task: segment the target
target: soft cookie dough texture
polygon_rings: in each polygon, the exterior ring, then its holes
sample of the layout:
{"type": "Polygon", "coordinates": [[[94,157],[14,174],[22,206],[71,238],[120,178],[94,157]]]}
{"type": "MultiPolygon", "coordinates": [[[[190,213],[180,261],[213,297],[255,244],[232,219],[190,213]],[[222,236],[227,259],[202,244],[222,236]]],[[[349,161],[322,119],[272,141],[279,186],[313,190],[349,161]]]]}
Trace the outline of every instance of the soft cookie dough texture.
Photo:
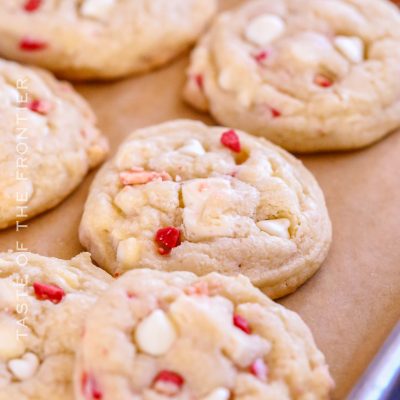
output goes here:
{"type": "Polygon", "coordinates": [[[75,375],[75,392],[77,400],[95,399],[110,400],[191,400],[328,400],[332,382],[323,354],[317,349],[310,331],[298,315],[273,302],[253,286],[245,276],[228,277],[215,273],[199,278],[193,274],[185,272],[168,273],[143,269],[128,272],[111,286],[95,305],[85,323],[85,333],[77,353],[75,375]]]}
{"type": "Polygon", "coordinates": [[[239,9],[220,15],[193,53],[185,93],[186,99],[196,107],[208,111],[222,124],[236,127],[267,138],[293,152],[308,152],[352,149],[367,146],[400,127],[400,12],[393,3],[383,0],[257,0],[245,2],[239,9]]]}
{"type": "Polygon", "coordinates": [[[108,152],[108,145],[106,140],[97,129],[95,123],[95,116],[85,101],[66,83],[57,81],[49,74],[41,70],[24,67],[14,63],[0,60],[0,229],[32,217],[55,206],[75,189],[90,169],[102,162],[108,152]]]}
{"type": "Polygon", "coordinates": [[[89,194],[80,228],[81,243],[90,251],[99,265],[116,276],[130,269],[144,267],[167,271],[185,270],[201,275],[215,271],[230,275],[245,274],[256,285],[265,289],[270,296],[277,297],[292,292],[317,270],[326,256],[331,239],[331,226],[323,195],[316,181],[300,161],[263,139],[219,127],[208,127],[200,122],[188,121],[175,121],[139,130],[130,135],[119,149],[114,159],[107,163],[97,175],[89,194]],[[236,137],[242,147],[239,153],[221,143],[223,133],[229,140],[236,137]],[[166,244],[173,244],[164,249],[156,239],[164,228],[172,228],[172,232],[166,232],[166,244]],[[174,234],[178,229],[181,233],[179,241],[174,234]]]}
{"type": "Polygon", "coordinates": [[[11,59],[40,66],[51,70],[61,77],[72,79],[109,79],[146,71],[165,63],[195,42],[215,13],[217,6],[216,0],[1,0],[0,5],[0,54],[11,59]]]}
{"type": "Polygon", "coordinates": [[[82,333],[84,319],[100,293],[105,290],[112,279],[108,274],[93,265],[88,254],[82,254],[68,261],[40,256],[30,253],[1,253],[0,258],[0,400],[73,400],[72,380],[75,351],[82,333]],[[46,292],[50,299],[45,299],[46,292]]]}

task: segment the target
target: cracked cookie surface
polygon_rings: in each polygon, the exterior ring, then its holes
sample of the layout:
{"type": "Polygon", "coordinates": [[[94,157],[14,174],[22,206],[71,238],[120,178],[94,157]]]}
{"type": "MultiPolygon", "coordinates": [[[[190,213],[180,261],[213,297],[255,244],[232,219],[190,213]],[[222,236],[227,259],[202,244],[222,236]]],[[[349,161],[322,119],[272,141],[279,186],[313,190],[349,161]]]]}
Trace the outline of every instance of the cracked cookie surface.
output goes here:
{"type": "Polygon", "coordinates": [[[95,179],[86,204],[80,228],[80,240],[100,266],[117,276],[131,269],[144,267],[168,271],[183,270],[202,275],[214,271],[230,275],[244,274],[273,297],[278,297],[293,291],[317,270],[326,256],[331,240],[331,226],[323,195],[316,181],[300,161],[265,140],[241,132],[219,127],[210,128],[198,121],[175,121],[136,131],[121,145],[115,157],[104,166],[95,179]]]}
{"type": "Polygon", "coordinates": [[[353,149],[369,145],[400,127],[400,83],[399,77],[400,54],[400,11],[387,0],[255,0],[247,2],[237,9],[220,15],[193,53],[184,95],[186,99],[197,108],[208,111],[222,124],[236,127],[257,135],[265,137],[293,152],[308,152],[353,149]]]}
{"type": "Polygon", "coordinates": [[[0,32],[2,39],[0,46],[0,54],[14,60],[40,66],[53,71],[59,76],[70,79],[113,79],[133,73],[140,73],[165,63],[187,48],[196,40],[216,11],[216,0],[137,0],[133,1],[117,0],[2,0],[0,4],[0,32]]]}
{"type": "Polygon", "coordinates": [[[73,365],[77,344],[82,334],[83,320],[99,294],[106,289],[112,278],[103,271],[92,264],[88,254],[82,254],[68,261],[45,257],[30,253],[0,253],[0,400],[16,399],[21,400],[46,400],[50,399],[65,400],[73,400],[72,383],[73,365]]]}
{"type": "Polygon", "coordinates": [[[73,89],[69,84],[55,80],[50,74],[39,69],[24,67],[12,62],[0,61],[0,111],[2,117],[0,121],[0,229],[13,225],[17,221],[23,221],[51,208],[58,204],[74,190],[83,179],[90,169],[102,162],[108,151],[107,141],[96,128],[95,117],[88,105],[73,89]]]}
{"type": "Polygon", "coordinates": [[[186,400],[327,400],[333,384],[323,354],[317,349],[310,331],[298,315],[273,302],[253,286],[245,276],[229,277],[214,273],[201,277],[185,272],[168,273],[143,269],[129,272],[115,282],[99,299],[85,323],[85,334],[77,353],[74,383],[76,398],[82,400],[94,399],[111,400],[159,400],[163,399],[186,400]]]}

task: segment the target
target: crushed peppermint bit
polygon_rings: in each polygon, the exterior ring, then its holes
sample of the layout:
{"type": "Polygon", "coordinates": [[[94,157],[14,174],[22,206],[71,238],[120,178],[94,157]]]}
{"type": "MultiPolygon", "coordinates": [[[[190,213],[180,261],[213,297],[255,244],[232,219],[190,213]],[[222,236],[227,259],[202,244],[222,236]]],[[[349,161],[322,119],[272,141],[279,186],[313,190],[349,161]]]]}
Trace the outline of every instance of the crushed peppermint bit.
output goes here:
{"type": "Polygon", "coordinates": [[[202,74],[196,74],[195,76],[194,74],[194,79],[197,85],[200,90],[203,90],[204,86],[204,78],[202,74]]]}
{"type": "Polygon", "coordinates": [[[94,377],[86,373],[82,374],[81,382],[81,386],[82,392],[86,400],[100,400],[103,398],[103,394],[100,389],[98,383],[94,377]]]}
{"type": "Polygon", "coordinates": [[[145,171],[139,167],[135,167],[130,170],[120,173],[120,180],[123,185],[137,185],[146,184],[153,181],[171,181],[172,177],[166,172],[145,171]]]}
{"type": "Polygon", "coordinates": [[[249,371],[260,380],[265,382],[267,380],[268,368],[263,359],[259,358],[253,362],[249,368],[249,371]]]}
{"type": "Polygon", "coordinates": [[[198,188],[200,193],[201,192],[202,192],[208,189],[208,185],[207,182],[201,182],[198,188]]]}
{"type": "Polygon", "coordinates": [[[234,315],[233,318],[233,322],[235,326],[247,334],[251,334],[252,332],[251,328],[249,325],[248,321],[243,317],[239,315],[234,315]]]}
{"type": "Polygon", "coordinates": [[[37,299],[40,300],[48,300],[55,304],[56,304],[60,303],[65,295],[65,293],[63,289],[55,285],[49,285],[38,282],[34,282],[33,285],[34,291],[37,299]]]}
{"type": "Polygon", "coordinates": [[[328,88],[332,86],[333,85],[333,81],[325,76],[320,74],[315,76],[314,83],[319,86],[324,88],[328,88]]]}
{"type": "Polygon", "coordinates": [[[168,396],[172,396],[176,395],[184,384],[184,378],[180,375],[172,371],[164,370],[158,373],[153,382],[153,388],[158,392],[164,394],[168,396]]]}
{"type": "Polygon", "coordinates": [[[42,4],[42,0],[27,0],[24,5],[24,10],[28,12],[33,12],[40,8],[40,7],[42,4]]]}
{"type": "Polygon", "coordinates": [[[155,242],[159,245],[158,250],[159,254],[163,255],[167,255],[171,253],[172,249],[179,246],[181,242],[180,236],[181,234],[180,230],[174,227],[167,227],[158,230],[155,237],[155,242]]]}
{"type": "Polygon", "coordinates": [[[267,60],[270,55],[270,53],[268,51],[264,50],[255,54],[253,57],[258,63],[261,63],[267,60]]]}
{"type": "Polygon", "coordinates": [[[192,285],[185,288],[184,291],[187,295],[193,295],[191,296],[197,295],[202,296],[208,296],[209,294],[209,288],[208,283],[203,281],[198,281],[200,282],[197,282],[192,285]]]}
{"type": "Polygon", "coordinates": [[[18,47],[22,50],[27,51],[40,51],[45,49],[49,46],[46,42],[28,37],[24,37],[20,42],[18,47]]]}
{"type": "Polygon", "coordinates": [[[280,111],[274,108],[270,107],[270,110],[273,118],[278,118],[283,114],[280,111]]]}
{"type": "Polygon", "coordinates": [[[34,100],[33,100],[27,104],[27,108],[32,111],[38,113],[42,115],[47,115],[50,111],[52,109],[52,105],[49,101],[36,99],[34,100]]]}
{"type": "Polygon", "coordinates": [[[221,139],[221,144],[234,152],[239,153],[241,150],[241,146],[239,137],[237,134],[234,130],[230,130],[222,134],[221,139]]]}

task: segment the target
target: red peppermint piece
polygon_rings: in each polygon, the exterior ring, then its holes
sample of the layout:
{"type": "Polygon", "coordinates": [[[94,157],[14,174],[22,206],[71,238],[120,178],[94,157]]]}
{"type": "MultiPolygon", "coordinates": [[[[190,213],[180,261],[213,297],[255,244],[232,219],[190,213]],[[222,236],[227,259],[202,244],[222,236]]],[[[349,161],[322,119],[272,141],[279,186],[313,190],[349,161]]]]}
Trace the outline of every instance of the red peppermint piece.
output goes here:
{"type": "Polygon", "coordinates": [[[199,74],[196,74],[194,77],[195,81],[197,85],[200,90],[203,90],[204,84],[204,79],[203,75],[199,74]]]}
{"type": "Polygon", "coordinates": [[[269,56],[269,52],[264,50],[254,55],[254,59],[259,63],[261,63],[266,60],[269,56]]]}
{"type": "Polygon", "coordinates": [[[274,118],[278,118],[282,115],[280,111],[274,108],[271,108],[271,113],[273,117],[274,118]]]}
{"type": "Polygon", "coordinates": [[[167,227],[158,230],[156,234],[155,239],[156,243],[160,246],[158,250],[161,255],[166,255],[170,254],[172,249],[179,246],[181,243],[180,237],[181,233],[180,230],[174,227],[167,227]]]}
{"type": "Polygon", "coordinates": [[[239,315],[234,315],[233,318],[233,322],[236,327],[240,329],[247,334],[251,334],[252,332],[251,328],[249,325],[248,321],[243,317],[239,315]]]}
{"type": "Polygon", "coordinates": [[[265,382],[267,380],[268,368],[263,359],[259,358],[260,359],[255,360],[251,366],[249,367],[249,371],[260,380],[265,382]]]}
{"type": "Polygon", "coordinates": [[[27,106],[31,111],[44,115],[48,114],[50,111],[52,106],[50,102],[44,100],[40,100],[36,99],[29,102],[27,106]]]}
{"type": "Polygon", "coordinates": [[[184,378],[180,375],[172,371],[164,370],[158,373],[153,382],[153,388],[158,392],[170,396],[176,395],[184,384],[184,378]]]}
{"type": "Polygon", "coordinates": [[[315,84],[324,88],[328,88],[332,86],[334,82],[325,76],[320,74],[315,76],[314,82],[315,84]]]}
{"type": "Polygon", "coordinates": [[[19,46],[21,50],[33,52],[36,51],[40,51],[45,49],[49,46],[46,42],[28,37],[25,37],[20,41],[19,46]]]}
{"type": "Polygon", "coordinates": [[[234,152],[239,153],[241,150],[241,146],[239,137],[235,131],[234,130],[230,130],[224,133],[223,133],[221,137],[221,141],[222,145],[228,148],[234,152]]]}
{"type": "Polygon", "coordinates": [[[24,9],[25,11],[29,12],[33,12],[37,10],[41,5],[42,4],[42,0],[28,0],[25,2],[24,9]]]}
{"type": "Polygon", "coordinates": [[[103,398],[103,394],[100,389],[98,383],[94,377],[84,372],[82,375],[81,380],[81,387],[82,393],[87,400],[100,400],[103,398]]]}
{"type": "Polygon", "coordinates": [[[65,293],[63,289],[55,285],[49,285],[38,282],[34,282],[33,285],[34,291],[37,299],[40,300],[48,300],[55,304],[56,304],[60,303],[65,295],[65,293]]]}

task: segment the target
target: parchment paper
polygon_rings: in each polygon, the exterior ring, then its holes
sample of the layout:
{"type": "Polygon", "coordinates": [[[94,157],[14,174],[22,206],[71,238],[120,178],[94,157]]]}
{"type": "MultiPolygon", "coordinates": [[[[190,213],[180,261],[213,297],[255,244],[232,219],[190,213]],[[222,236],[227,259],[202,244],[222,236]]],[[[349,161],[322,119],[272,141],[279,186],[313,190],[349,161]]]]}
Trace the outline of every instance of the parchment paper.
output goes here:
{"type": "MultiPolygon", "coordinates": [[[[400,131],[372,147],[361,151],[344,153],[301,157],[307,167],[315,174],[325,193],[334,228],[334,242],[329,256],[319,273],[294,294],[282,300],[282,304],[298,312],[310,327],[320,348],[326,355],[337,385],[333,399],[344,399],[398,320],[400,315],[400,131]]],[[[196,112],[182,102],[181,94],[188,57],[184,55],[168,66],[148,75],[105,84],[93,84],[77,85],[77,89],[92,105],[98,116],[100,127],[110,139],[113,152],[128,133],[137,128],[177,118],[194,118],[212,124],[212,119],[196,112]]],[[[79,223],[89,186],[94,174],[92,173],[78,189],[58,207],[28,222],[28,228],[16,234],[14,228],[0,232],[0,251],[15,250],[17,241],[24,244],[29,250],[44,255],[69,258],[82,251],[77,235],[79,223]]],[[[227,0],[224,6],[239,2],[227,0]]]]}

